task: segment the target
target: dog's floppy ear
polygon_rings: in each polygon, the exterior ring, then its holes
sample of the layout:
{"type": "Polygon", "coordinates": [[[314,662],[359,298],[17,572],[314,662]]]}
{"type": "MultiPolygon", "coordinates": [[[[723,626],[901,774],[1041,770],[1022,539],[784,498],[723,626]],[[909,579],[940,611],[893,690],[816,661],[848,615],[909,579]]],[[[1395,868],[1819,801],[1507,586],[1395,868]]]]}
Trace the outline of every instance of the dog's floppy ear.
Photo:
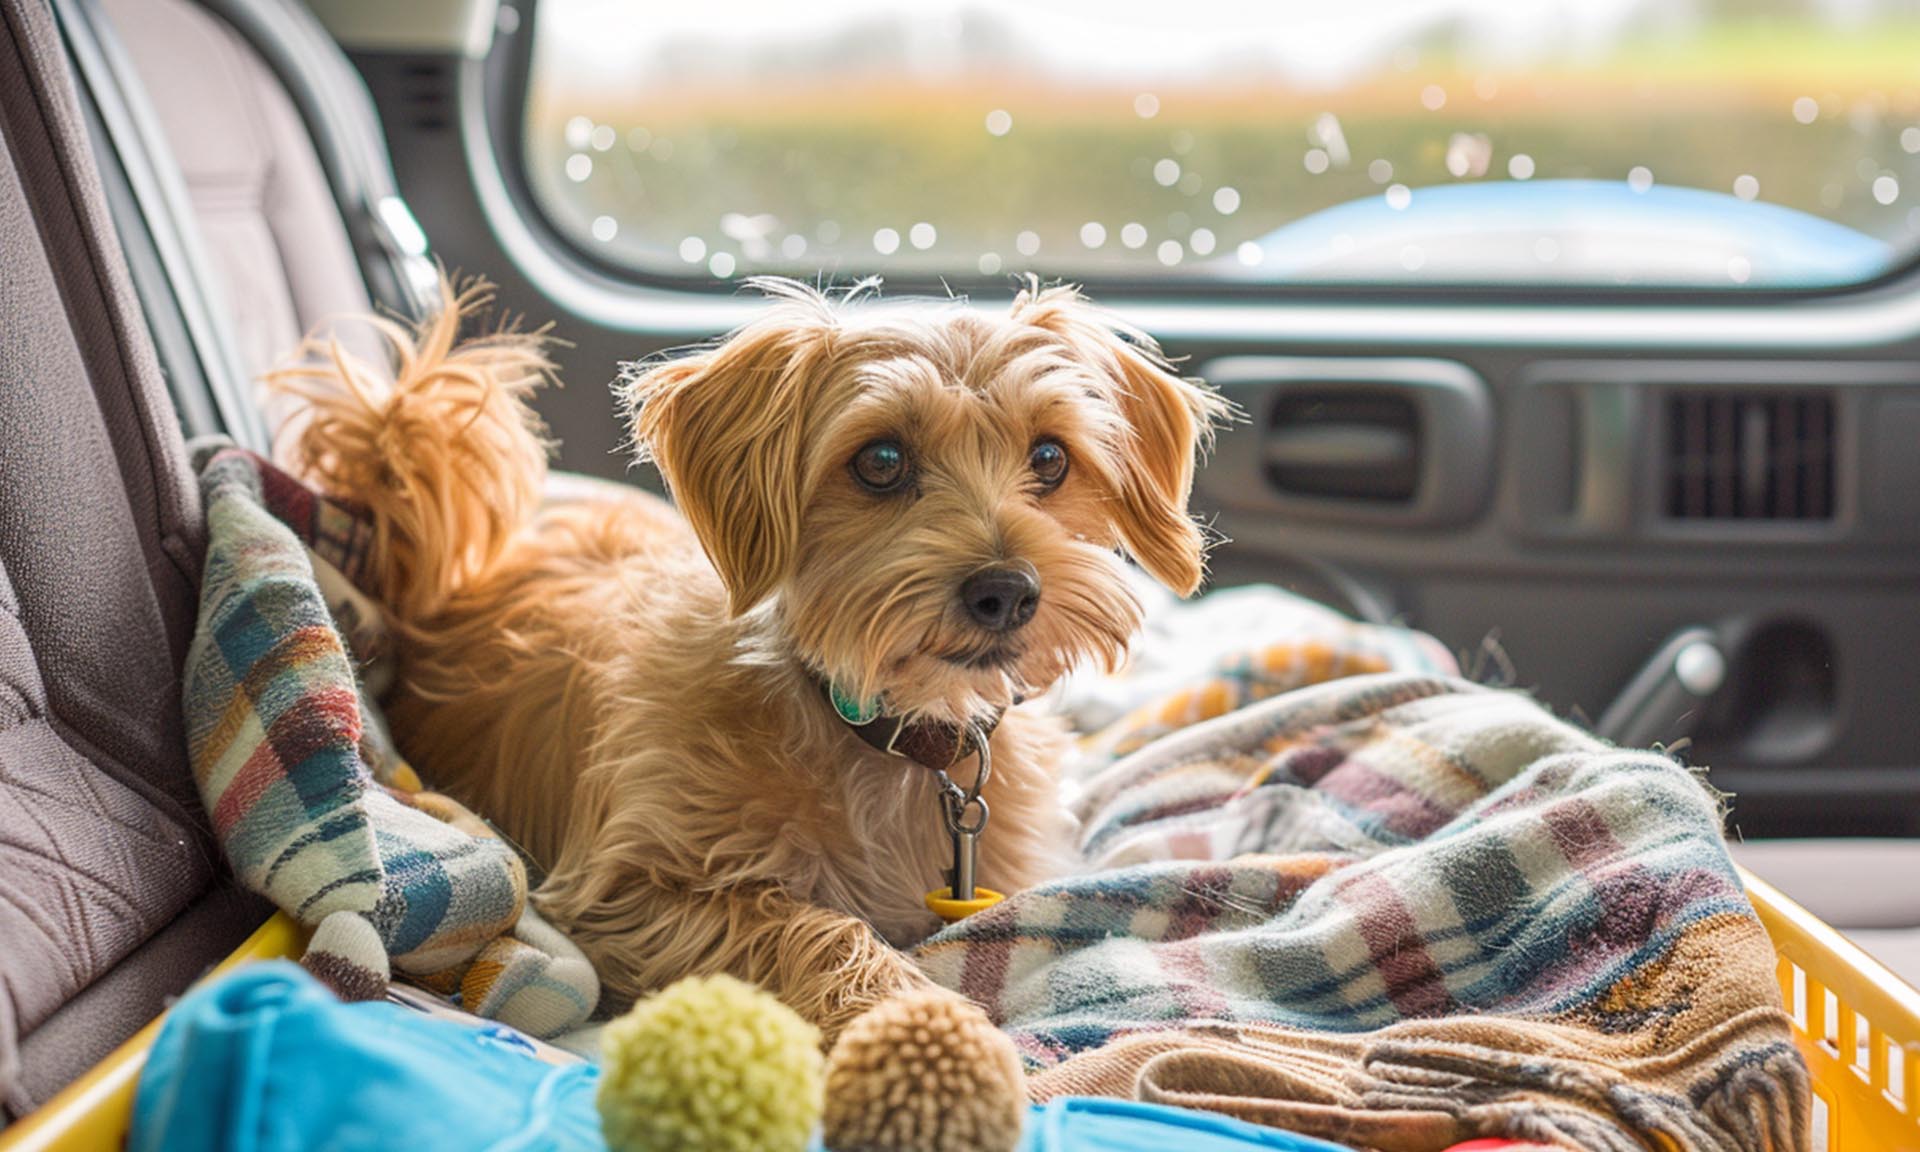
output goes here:
{"type": "Polygon", "coordinates": [[[634,440],[642,459],[651,459],[659,468],[679,509],[689,522],[726,587],[732,614],[740,615],[767,598],[787,574],[795,552],[803,504],[804,454],[815,385],[829,350],[831,328],[822,299],[820,316],[786,308],[744,327],[716,347],[664,362],[631,366],[621,384],[630,411],[634,440]]]}
{"type": "Polygon", "coordinates": [[[1151,338],[1091,306],[1072,286],[1041,289],[1031,284],[1014,303],[1014,316],[1049,331],[1068,345],[1076,359],[1112,388],[1113,399],[1130,434],[1117,463],[1115,525],[1129,553],[1155,578],[1184,597],[1197,589],[1205,574],[1205,540],[1186,510],[1198,454],[1210,444],[1214,424],[1228,415],[1229,405],[1209,388],[1175,374],[1151,338]]]}

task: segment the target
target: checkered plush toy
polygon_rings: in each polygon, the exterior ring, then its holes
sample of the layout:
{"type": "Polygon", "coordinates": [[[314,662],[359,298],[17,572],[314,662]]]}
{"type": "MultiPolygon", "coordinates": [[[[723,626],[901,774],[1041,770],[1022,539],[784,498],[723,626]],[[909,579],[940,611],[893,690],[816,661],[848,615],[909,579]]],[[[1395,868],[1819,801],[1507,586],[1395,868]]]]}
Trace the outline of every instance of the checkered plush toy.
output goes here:
{"type": "Polygon", "coordinates": [[[527,906],[527,875],[521,859],[477,818],[448,798],[425,792],[367,717],[359,680],[322,587],[348,585],[364,560],[368,534],[363,523],[249,452],[219,447],[199,453],[209,537],[197,630],[186,664],[184,702],[194,774],[218,837],[241,881],[314,931],[304,965],[350,1000],[383,996],[392,969],[444,994],[459,992],[466,1008],[538,1036],[551,1036],[584,1022],[598,998],[598,981],[582,953],[527,906]]]}

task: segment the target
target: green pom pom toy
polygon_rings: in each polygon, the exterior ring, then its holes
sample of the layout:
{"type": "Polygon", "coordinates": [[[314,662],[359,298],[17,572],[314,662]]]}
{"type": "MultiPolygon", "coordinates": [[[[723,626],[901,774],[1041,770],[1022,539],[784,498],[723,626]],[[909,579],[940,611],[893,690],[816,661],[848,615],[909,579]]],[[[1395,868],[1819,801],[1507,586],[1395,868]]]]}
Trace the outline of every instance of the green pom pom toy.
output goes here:
{"type": "Polygon", "coordinates": [[[818,1031],[768,993],[726,975],[686,978],[644,1000],[606,1028],[602,1040],[602,1079],[597,1099],[603,1133],[612,1152],[803,1152],[823,1109],[824,1064],[818,1031]]]}

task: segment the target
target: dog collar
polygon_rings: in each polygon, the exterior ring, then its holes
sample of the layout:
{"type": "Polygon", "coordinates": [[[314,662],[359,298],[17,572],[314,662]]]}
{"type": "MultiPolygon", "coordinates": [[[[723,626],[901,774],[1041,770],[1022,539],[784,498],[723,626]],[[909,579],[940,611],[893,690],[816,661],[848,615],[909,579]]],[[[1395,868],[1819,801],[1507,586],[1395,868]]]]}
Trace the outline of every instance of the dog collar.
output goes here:
{"type": "Polygon", "coordinates": [[[965,725],[929,720],[907,720],[904,716],[884,714],[878,701],[855,702],[823,679],[822,690],[834,712],[851,731],[872,747],[882,752],[914,761],[931,770],[944,772],[976,752],[976,732],[981,740],[991,736],[1004,714],[1004,709],[998,709],[982,720],[965,725]]]}
{"type": "Polygon", "coordinates": [[[992,772],[990,738],[1005,713],[1000,708],[981,721],[960,725],[885,715],[881,699],[856,700],[823,680],[820,688],[837,716],[862,740],[879,751],[914,761],[932,771],[938,782],[943,819],[952,842],[952,862],[947,886],[925,894],[924,905],[948,924],[1001,902],[1003,895],[975,884],[979,837],[986,829],[990,815],[987,800],[981,794],[992,772]],[[962,788],[948,776],[948,768],[977,753],[979,766],[972,787],[962,788]]]}

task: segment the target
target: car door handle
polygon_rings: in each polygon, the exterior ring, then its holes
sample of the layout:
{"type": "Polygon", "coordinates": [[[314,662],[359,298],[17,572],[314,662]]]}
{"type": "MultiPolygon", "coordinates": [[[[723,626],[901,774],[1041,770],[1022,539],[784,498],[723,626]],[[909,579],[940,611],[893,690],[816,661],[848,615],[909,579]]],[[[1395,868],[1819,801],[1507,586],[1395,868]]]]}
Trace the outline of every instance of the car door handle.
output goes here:
{"type": "Polygon", "coordinates": [[[1417,449],[1413,434],[1406,429],[1354,423],[1348,424],[1298,425],[1273,429],[1265,434],[1264,456],[1268,464],[1285,468],[1303,468],[1364,470],[1407,466],[1416,459],[1417,449]]]}

